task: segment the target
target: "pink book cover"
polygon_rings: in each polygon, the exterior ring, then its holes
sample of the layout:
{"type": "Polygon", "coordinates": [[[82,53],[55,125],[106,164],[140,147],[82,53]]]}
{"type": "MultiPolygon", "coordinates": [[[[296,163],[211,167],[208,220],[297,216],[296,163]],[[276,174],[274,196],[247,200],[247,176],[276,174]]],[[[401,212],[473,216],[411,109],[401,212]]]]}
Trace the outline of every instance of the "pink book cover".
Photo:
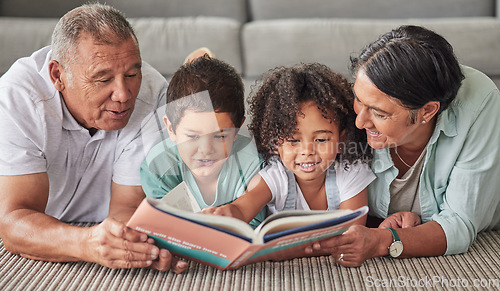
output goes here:
{"type": "Polygon", "coordinates": [[[310,225],[283,230],[267,235],[256,233],[248,225],[247,235],[236,233],[231,230],[209,224],[209,220],[214,219],[234,222],[236,227],[247,228],[245,223],[236,219],[227,217],[217,217],[191,213],[184,218],[179,210],[172,214],[167,210],[158,208],[150,204],[145,198],[128,223],[128,227],[145,233],[154,239],[157,246],[170,251],[180,257],[206,264],[221,270],[234,269],[247,264],[268,260],[279,260],[285,258],[291,258],[305,248],[307,244],[329,237],[341,234],[358,218],[367,213],[368,208],[364,207],[343,216],[310,225]]]}

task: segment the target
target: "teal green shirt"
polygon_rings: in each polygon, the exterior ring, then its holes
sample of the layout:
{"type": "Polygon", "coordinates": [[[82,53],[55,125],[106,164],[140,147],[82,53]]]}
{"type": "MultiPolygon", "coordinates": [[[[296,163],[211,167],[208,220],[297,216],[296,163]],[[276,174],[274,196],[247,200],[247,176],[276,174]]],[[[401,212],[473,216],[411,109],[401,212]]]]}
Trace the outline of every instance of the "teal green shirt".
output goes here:
{"type": "MultiPolygon", "coordinates": [[[[500,229],[500,97],[499,90],[489,78],[480,72],[471,68],[462,66],[465,78],[456,98],[449,107],[440,114],[434,131],[427,146],[427,151],[420,179],[420,194],[421,218],[423,222],[436,221],[444,230],[447,241],[446,255],[466,252],[480,230],[500,229]]],[[[390,200],[389,186],[398,174],[387,148],[375,151],[372,169],[378,178],[369,185],[369,203],[371,215],[384,218],[390,215],[388,212],[390,200]]]]}
{"type": "MultiPolygon", "coordinates": [[[[142,163],[140,171],[142,187],[147,197],[161,198],[181,182],[185,181],[201,209],[211,206],[219,206],[231,202],[244,193],[250,180],[258,173],[261,167],[262,161],[259,156],[254,142],[249,138],[239,134],[233,145],[231,153],[225,162],[219,174],[215,200],[213,204],[207,205],[202,196],[193,175],[188,168],[183,162],[178,153],[176,143],[169,139],[166,139],[153,147],[149,152],[144,162],[142,163]]],[[[264,208],[259,214],[250,224],[255,228],[265,217],[266,212],[264,208]]]]}

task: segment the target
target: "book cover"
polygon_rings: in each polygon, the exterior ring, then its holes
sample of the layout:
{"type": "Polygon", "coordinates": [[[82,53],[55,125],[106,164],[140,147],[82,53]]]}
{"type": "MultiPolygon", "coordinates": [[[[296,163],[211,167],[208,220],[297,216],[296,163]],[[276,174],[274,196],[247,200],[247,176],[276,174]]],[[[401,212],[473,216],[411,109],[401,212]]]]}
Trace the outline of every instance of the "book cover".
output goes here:
{"type": "Polygon", "coordinates": [[[283,254],[292,252],[297,248],[303,248],[312,242],[343,233],[354,221],[368,212],[368,206],[355,210],[320,211],[287,211],[271,215],[255,230],[246,223],[235,218],[190,212],[178,209],[159,199],[145,198],[127,224],[131,228],[145,233],[155,240],[155,244],[159,247],[168,250],[178,256],[209,265],[218,269],[235,269],[243,265],[283,257],[283,254]]]}

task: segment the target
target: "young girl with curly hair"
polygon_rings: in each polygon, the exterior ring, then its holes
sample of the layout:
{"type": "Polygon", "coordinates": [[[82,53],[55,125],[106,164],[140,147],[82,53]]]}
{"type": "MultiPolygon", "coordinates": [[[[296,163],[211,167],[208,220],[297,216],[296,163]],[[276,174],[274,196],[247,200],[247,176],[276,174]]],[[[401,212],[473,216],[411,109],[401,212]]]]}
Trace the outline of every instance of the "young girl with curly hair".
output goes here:
{"type": "MultiPolygon", "coordinates": [[[[280,67],[270,71],[261,78],[258,90],[250,101],[250,111],[252,119],[249,129],[255,138],[258,150],[262,156],[266,166],[251,181],[246,192],[232,203],[218,207],[206,208],[204,213],[235,217],[248,222],[266,205],[271,213],[294,209],[311,210],[356,209],[367,204],[367,186],[376,178],[367,165],[372,156],[370,148],[366,142],[366,135],[355,127],[355,113],[353,109],[353,95],[350,84],[344,77],[331,71],[328,67],[318,64],[301,64],[291,67],[280,67]]],[[[357,223],[366,223],[366,216],[357,223]]]]}

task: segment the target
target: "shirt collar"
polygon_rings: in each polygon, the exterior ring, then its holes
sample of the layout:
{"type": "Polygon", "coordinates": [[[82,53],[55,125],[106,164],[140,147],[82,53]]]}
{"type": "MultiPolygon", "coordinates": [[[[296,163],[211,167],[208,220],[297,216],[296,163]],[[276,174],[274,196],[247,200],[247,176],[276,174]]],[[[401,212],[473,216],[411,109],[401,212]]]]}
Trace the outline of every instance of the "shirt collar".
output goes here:
{"type": "Polygon", "coordinates": [[[374,156],[371,167],[373,172],[376,173],[380,173],[385,171],[392,167],[394,164],[390,156],[390,153],[388,148],[384,148],[382,149],[378,149],[374,150],[374,156]]]}
{"type": "Polygon", "coordinates": [[[454,106],[456,101],[456,99],[450,106],[439,115],[436,123],[436,127],[430,140],[428,144],[434,144],[437,140],[442,131],[447,137],[453,137],[457,135],[456,115],[454,110],[454,106]]]}
{"type": "Polygon", "coordinates": [[[66,105],[63,97],[61,93],[59,91],[59,96],[61,101],[61,105],[63,113],[62,127],[67,130],[80,130],[85,129],[84,127],[79,124],[70,112],[66,105]]]}

